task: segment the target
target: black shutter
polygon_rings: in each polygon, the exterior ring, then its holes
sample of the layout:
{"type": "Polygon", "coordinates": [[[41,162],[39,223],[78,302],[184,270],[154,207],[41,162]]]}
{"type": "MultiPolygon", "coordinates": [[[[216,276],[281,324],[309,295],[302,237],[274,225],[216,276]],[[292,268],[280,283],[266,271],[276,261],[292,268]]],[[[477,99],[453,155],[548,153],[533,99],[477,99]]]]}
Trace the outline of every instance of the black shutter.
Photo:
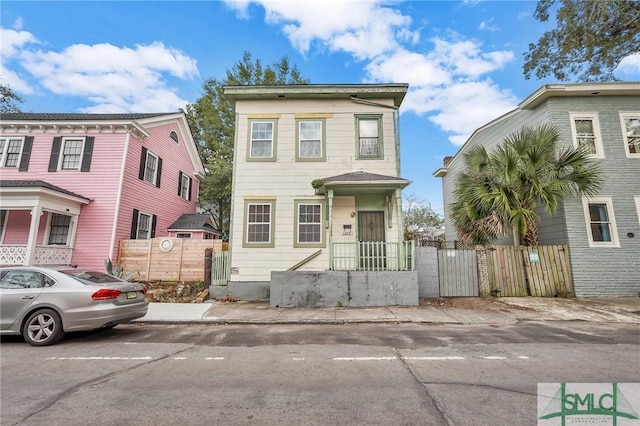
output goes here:
{"type": "Polygon", "coordinates": [[[142,147],[139,172],[139,178],[140,180],[144,180],[144,176],[146,164],[147,150],[145,147],[142,147]]]}
{"type": "Polygon", "coordinates": [[[50,172],[56,172],[57,170],[60,152],[62,140],[62,137],[54,137],[52,147],[49,165],[48,170],[50,172]]]}
{"type": "Polygon", "coordinates": [[[180,171],[179,174],[178,191],[178,196],[181,196],[182,192],[182,180],[183,172],[180,171]]]}
{"type": "Polygon", "coordinates": [[[94,142],[95,137],[86,137],[84,147],[81,168],[80,172],[89,172],[92,158],[92,154],[94,142]]]}
{"type": "Polygon", "coordinates": [[[189,188],[188,197],[188,201],[191,201],[192,197],[192,179],[190,176],[189,181],[189,188]]]}
{"type": "Polygon", "coordinates": [[[159,187],[160,187],[161,178],[162,166],[162,158],[158,157],[157,167],[156,182],[156,186],[159,187]]]}
{"type": "Polygon", "coordinates": [[[151,238],[155,238],[156,232],[157,215],[152,215],[151,235],[150,239],[151,238]]]}
{"type": "Polygon", "coordinates": [[[133,209],[133,216],[132,220],[131,229],[130,239],[137,239],[137,230],[138,220],[139,210],[135,209],[133,209]]]}
{"type": "Polygon", "coordinates": [[[24,141],[21,159],[19,167],[19,171],[28,171],[28,169],[32,148],[34,137],[32,136],[26,136],[24,141]]]}

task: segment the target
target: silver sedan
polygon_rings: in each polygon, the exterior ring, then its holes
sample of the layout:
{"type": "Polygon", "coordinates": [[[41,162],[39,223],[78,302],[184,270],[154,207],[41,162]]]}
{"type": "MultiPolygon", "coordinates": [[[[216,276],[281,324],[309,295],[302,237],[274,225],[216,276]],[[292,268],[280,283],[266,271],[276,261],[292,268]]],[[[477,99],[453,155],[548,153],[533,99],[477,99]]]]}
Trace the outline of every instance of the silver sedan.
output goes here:
{"type": "Polygon", "coordinates": [[[8,267],[0,269],[0,334],[21,334],[28,343],[35,346],[44,346],[52,344],[61,339],[66,332],[104,328],[109,328],[121,323],[145,316],[148,308],[145,287],[139,283],[128,282],[102,272],[77,269],[62,270],[40,267],[8,267]]]}

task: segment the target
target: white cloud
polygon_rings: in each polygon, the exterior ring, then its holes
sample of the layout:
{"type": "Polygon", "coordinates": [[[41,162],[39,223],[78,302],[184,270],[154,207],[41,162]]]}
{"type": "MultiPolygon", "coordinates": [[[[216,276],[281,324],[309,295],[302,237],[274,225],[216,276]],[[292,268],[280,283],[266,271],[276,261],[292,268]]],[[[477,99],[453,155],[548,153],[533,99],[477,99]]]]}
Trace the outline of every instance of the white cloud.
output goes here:
{"type": "Polygon", "coordinates": [[[499,31],[499,27],[497,27],[494,23],[494,18],[490,18],[489,20],[484,20],[480,23],[478,28],[482,30],[486,30],[492,32],[499,31]]]}
{"type": "Polygon", "coordinates": [[[12,91],[16,93],[25,94],[30,94],[34,92],[27,82],[23,79],[15,72],[11,70],[4,66],[4,64],[0,64],[0,75],[2,84],[9,86],[12,91]]]}
{"type": "Polygon", "coordinates": [[[23,68],[36,78],[43,87],[58,95],[84,97],[96,104],[82,109],[83,112],[127,112],[174,111],[185,106],[188,102],[175,94],[175,89],[168,86],[167,76],[182,79],[190,79],[199,75],[196,61],[181,51],[158,42],[147,45],[137,45],[133,48],[116,46],[106,43],[92,45],[80,44],[72,45],[61,51],[23,50],[15,53],[23,68]]]}
{"type": "MultiPolygon", "coordinates": [[[[433,48],[423,53],[415,47],[420,39],[420,30],[411,28],[412,19],[393,8],[394,2],[370,1],[349,1],[295,2],[282,0],[226,1],[243,17],[248,16],[250,3],[264,7],[266,22],[281,27],[293,46],[304,54],[317,42],[319,47],[351,54],[356,60],[365,61],[366,82],[402,82],[411,84],[402,109],[423,115],[444,131],[450,133],[449,141],[457,145],[462,144],[474,129],[514,108],[517,101],[511,93],[501,89],[487,78],[488,73],[501,69],[515,58],[512,51],[502,50],[487,51],[479,41],[465,39],[454,33],[431,40],[433,48]]],[[[482,22],[481,28],[492,31],[497,30],[492,19],[482,22]]],[[[465,5],[474,6],[477,1],[468,1],[465,5]]]]}
{"type": "Polygon", "coordinates": [[[3,61],[14,57],[25,45],[29,44],[38,43],[38,41],[34,35],[29,32],[25,31],[3,28],[5,27],[0,27],[0,53],[3,61]]]}
{"type": "Polygon", "coordinates": [[[626,57],[620,62],[616,70],[624,74],[640,74],[640,52],[626,57]]]}

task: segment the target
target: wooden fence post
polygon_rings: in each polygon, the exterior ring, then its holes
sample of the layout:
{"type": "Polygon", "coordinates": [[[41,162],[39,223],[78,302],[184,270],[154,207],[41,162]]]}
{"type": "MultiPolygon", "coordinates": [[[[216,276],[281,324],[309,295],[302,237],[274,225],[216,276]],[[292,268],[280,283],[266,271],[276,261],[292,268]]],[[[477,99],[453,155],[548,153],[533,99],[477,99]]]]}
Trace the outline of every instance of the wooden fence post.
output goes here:
{"type": "Polygon", "coordinates": [[[204,284],[207,289],[211,286],[212,274],[212,269],[213,249],[211,248],[205,248],[204,269],[204,284]]]}

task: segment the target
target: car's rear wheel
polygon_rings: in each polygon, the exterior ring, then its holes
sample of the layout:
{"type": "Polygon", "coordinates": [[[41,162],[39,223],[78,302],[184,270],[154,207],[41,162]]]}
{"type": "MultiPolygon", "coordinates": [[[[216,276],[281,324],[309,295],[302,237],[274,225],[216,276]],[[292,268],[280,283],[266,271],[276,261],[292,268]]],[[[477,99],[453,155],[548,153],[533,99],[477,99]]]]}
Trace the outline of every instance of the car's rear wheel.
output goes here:
{"type": "Polygon", "coordinates": [[[22,335],[26,342],[34,346],[43,346],[50,345],[61,339],[64,335],[61,319],[57,312],[51,309],[42,309],[32,313],[24,323],[22,335]]]}

